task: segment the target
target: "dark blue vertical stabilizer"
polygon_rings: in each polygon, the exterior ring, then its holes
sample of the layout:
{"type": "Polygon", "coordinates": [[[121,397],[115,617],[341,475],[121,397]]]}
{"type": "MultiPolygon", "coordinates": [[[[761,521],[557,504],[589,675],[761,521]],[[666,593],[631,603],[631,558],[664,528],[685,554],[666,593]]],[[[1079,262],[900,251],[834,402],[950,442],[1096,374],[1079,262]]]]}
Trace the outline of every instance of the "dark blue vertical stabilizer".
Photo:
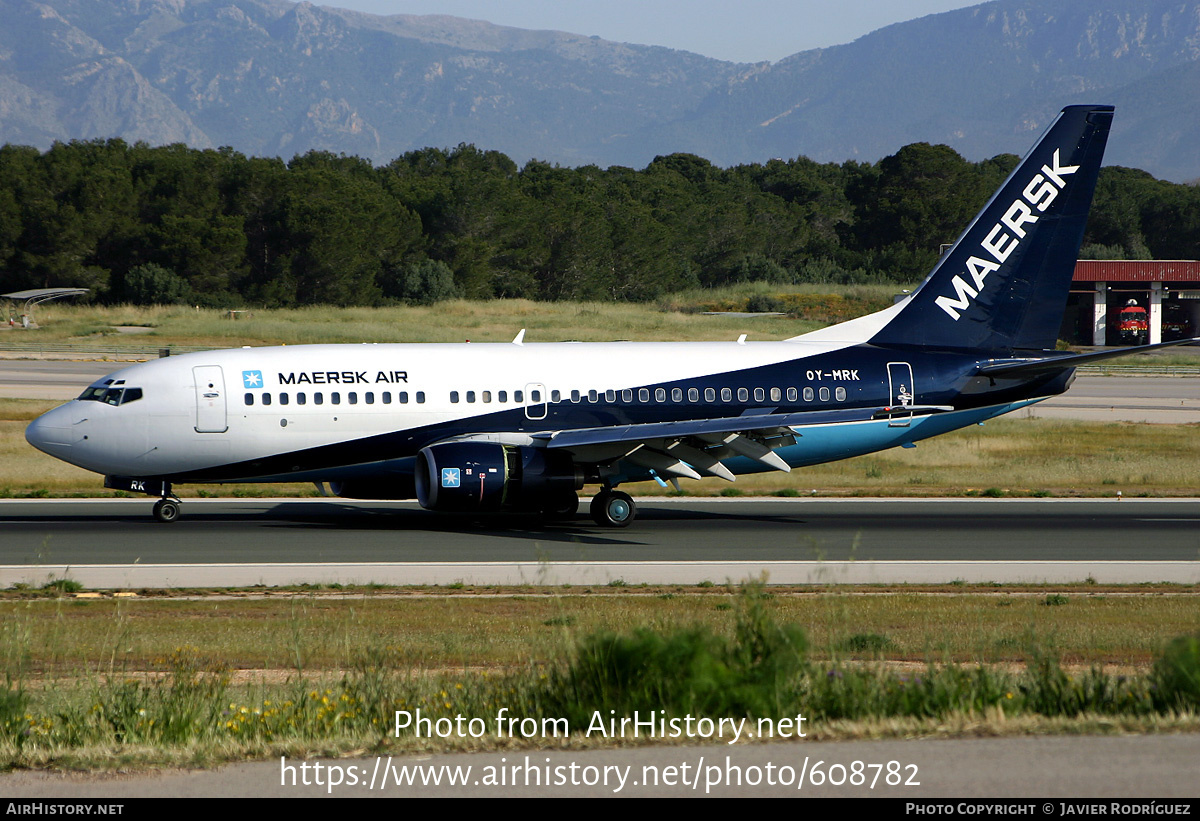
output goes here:
{"type": "Polygon", "coordinates": [[[903,309],[869,341],[875,344],[965,350],[1053,349],[1059,330],[1113,114],[1112,106],[1082,105],[1066,107],[908,301],[903,309]]]}

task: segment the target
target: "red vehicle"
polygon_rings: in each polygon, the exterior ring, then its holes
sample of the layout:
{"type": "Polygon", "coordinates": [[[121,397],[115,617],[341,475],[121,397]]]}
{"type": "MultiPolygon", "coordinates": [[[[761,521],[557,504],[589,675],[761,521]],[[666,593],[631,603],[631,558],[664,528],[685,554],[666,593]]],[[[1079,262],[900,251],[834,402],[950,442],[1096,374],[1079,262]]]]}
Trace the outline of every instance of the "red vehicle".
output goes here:
{"type": "Polygon", "coordinates": [[[1146,309],[1137,305],[1134,300],[1130,300],[1121,310],[1118,317],[1118,336],[1121,344],[1132,345],[1142,345],[1147,344],[1149,336],[1149,328],[1148,315],[1146,309]]]}

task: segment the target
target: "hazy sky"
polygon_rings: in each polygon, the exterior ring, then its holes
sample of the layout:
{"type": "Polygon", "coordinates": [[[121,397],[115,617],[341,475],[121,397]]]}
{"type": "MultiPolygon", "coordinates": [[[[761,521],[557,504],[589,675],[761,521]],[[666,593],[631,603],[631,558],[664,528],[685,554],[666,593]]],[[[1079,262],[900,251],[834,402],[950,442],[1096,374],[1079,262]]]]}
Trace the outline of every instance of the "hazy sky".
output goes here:
{"type": "Polygon", "coordinates": [[[802,50],[845,43],[886,25],[944,11],[978,4],[965,0],[730,0],[312,0],[315,4],[348,8],[378,14],[445,14],[476,19],[519,28],[560,30],[622,42],[664,46],[696,52],[710,57],[741,62],[774,61],[802,50]]]}

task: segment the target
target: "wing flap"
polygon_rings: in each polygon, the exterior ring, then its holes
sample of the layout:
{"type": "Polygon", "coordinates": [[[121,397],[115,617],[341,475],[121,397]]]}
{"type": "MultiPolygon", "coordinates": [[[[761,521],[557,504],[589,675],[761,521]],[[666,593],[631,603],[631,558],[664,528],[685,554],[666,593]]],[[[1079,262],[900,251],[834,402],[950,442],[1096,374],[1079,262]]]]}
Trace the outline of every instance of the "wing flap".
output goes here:
{"type": "Polygon", "coordinates": [[[593,445],[646,442],[652,440],[677,440],[689,437],[705,438],[708,434],[775,434],[791,432],[798,427],[871,421],[896,416],[920,415],[952,410],[951,406],[896,406],[892,407],[873,407],[787,413],[766,413],[746,416],[662,422],[551,431],[533,434],[534,439],[543,441],[545,447],[569,449],[593,445]]]}

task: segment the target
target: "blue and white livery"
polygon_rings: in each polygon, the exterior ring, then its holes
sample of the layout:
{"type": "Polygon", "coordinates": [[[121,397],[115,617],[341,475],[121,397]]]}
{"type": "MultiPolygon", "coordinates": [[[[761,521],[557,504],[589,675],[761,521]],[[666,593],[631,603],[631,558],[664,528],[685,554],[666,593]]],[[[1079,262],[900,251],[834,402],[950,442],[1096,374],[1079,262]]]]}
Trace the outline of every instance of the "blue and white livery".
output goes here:
{"type": "Polygon", "coordinates": [[[165,358],[121,369],[89,387],[78,399],[48,412],[28,426],[27,440],[42,451],[105,476],[105,485],[160,496],[154,515],[167,522],[179,515],[174,483],[311,481],[351,498],[417,498],[426,509],[453,511],[535,511],[565,517],[576,513],[580,488],[599,484],[590,512],[600,526],[628,526],[637,511],[632,499],[616,487],[628,482],[715,476],[733,482],[740,474],[812,465],[912,443],[1012,411],[1066,390],[1079,363],[1129,353],[1060,354],[1054,348],[1114,109],[1095,105],[1066,107],[912,296],[884,311],[780,342],[525,344],[522,331],[511,344],[419,344],[323,345],[227,350],[165,358]]]}

